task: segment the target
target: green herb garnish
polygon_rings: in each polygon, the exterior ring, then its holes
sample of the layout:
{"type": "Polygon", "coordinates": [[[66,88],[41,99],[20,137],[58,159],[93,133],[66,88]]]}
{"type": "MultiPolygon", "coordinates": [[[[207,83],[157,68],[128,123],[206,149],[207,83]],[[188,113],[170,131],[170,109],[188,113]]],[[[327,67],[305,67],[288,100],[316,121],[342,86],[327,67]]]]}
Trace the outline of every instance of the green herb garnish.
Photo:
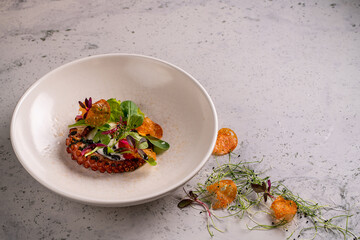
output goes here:
{"type": "Polygon", "coordinates": [[[121,108],[120,106],[121,102],[113,98],[109,99],[106,101],[109,103],[111,111],[109,122],[117,122],[121,119],[122,115],[121,108]]]}
{"type": "Polygon", "coordinates": [[[157,155],[158,154],[162,153],[170,148],[170,145],[166,142],[162,140],[152,136],[145,136],[145,137],[153,146],[154,151],[157,155]]]}
{"type": "Polygon", "coordinates": [[[130,101],[125,101],[120,104],[120,108],[122,112],[123,116],[123,120],[126,121],[128,130],[134,129],[142,125],[144,119],[144,115],[136,105],[134,102],[130,101]]]}
{"type": "MultiPolygon", "coordinates": [[[[149,136],[143,137],[137,133],[136,128],[142,125],[144,121],[144,115],[135,103],[129,100],[121,102],[113,98],[109,99],[105,102],[103,99],[92,105],[92,100],[90,97],[83,102],[79,101],[79,104],[83,113],[83,115],[76,116],[76,123],[69,125],[70,128],[80,126],[91,127],[91,142],[85,142],[86,146],[82,150],[81,154],[87,156],[102,148],[105,155],[111,156],[113,159],[120,160],[120,156],[112,153],[125,154],[135,154],[154,167],[157,164],[155,160],[147,155],[143,150],[152,149],[157,154],[164,152],[170,147],[168,143],[162,140],[149,136]],[[103,105],[107,105],[107,119],[105,124],[98,126],[95,124],[98,119],[95,110],[93,111],[92,107],[96,105],[100,105],[100,101],[103,105]],[[93,121],[89,121],[86,117],[91,115],[93,121]],[[121,141],[121,148],[119,141],[121,141]]],[[[101,120],[99,125],[103,123],[101,120]]]]}
{"type": "MultiPolygon", "coordinates": [[[[230,179],[234,181],[237,186],[238,191],[236,199],[227,209],[228,215],[221,218],[236,216],[242,218],[246,216],[256,224],[252,227],[247,226],[250,230],[261,229],[271,229],[280,227],[289,224],[287,221],[272,222],[272,224],[263,224],[256,221],[253,217],[257,212],[267,212],[270,217],[269,207],[265,204],[267,197],[282,196],[286,199],[294,201],[296,203],[298,210],[297,214],[299,219],[306,219],[308,223],[313,225],[309,227],[305,227],[298,231],[299,237],[309,231],[314,231],[313,235],[311,239],[314,239],[319,231],[332,232],[339,232],[345,240],[349,237],[355,240],[360,238],[348,227],[348,219],[352,216],[345,210],[343,210],[344,214],[337,215],[330,218],[325,218],[323,213],[331,209],[330,207],[321,205],[302,198],[288,189],[282,182],[275,182],[271,183],[269,177],[261,177],[262,173],[257,173],[249,167],[250,165],[258,163],[262,161],[244,162],[232,163],[231,160],[233,153],[229,153],[229,163],[218,165],[213,171],[204,183],[199,183],[192,195],[187,194],[187,197],[179,202],[178,207],[183,208],[191,205],[194,201],[194,196],[203,203],[211,205],[208,191],[206,187],[223,179],[230,179]],[[341,220],[345,221],[345,227],[340,226],[339,223],[341,220]]],[[[296,232],[294,231],[288,236],[288,240],[296,232]]],[[[208,226],[208,230],[211,236],[213,235],[208,226]]],[[[214,217],[212,210],[209,210],[214,217]]],[[[217,230],[219,228],[212,226],[217,230]]]]}

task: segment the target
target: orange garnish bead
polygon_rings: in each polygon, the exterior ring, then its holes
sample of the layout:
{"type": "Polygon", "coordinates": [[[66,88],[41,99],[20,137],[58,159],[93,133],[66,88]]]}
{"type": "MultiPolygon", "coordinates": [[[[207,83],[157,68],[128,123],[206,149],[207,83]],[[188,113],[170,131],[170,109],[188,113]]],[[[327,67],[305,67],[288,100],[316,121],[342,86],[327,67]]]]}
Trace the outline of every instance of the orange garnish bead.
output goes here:
{"type": "Polygon", "coordinates": [[[150,118],[146,117],[145,117],[143,122],[142,125],[137,128],[136,129],[140,135],[144,136],[148,135],[161,139],[163,134],[163,131],[160,125],[152,121],[150,118]]]}
{"type": "Polygon", "coordinates": [[[220,181],[215,183],[209,186],[207,186],[207,191],[215,196],[215,200],[212,205],[212,208],[215,209],[225,208],[232,202],[233,202],[236,197],[237,193],[237,188],[235,183],[231,180],[222,180],[220,181]]]}
{"type": "Polygon", "coordinates": [[[110,116],[111,112],[109,103],[106,100],[102,99],[96,102],[97,103],[92,104],[92,106],[88,112],[88,113],[85,119],[85,123],[90,125],[94,127],[98,127],[101,126],[107,122],[110,118],[110,116]]]}
{"type": "Polygon", "coordinates": [[[272,203],[270,208],[272,209],[275,219],[282,221],[290,222],[293,218],[295,215],[297,211],[297,206],[295,202],[291,200],[287,200],[282,197],[283,196],[278,196],[273,203],[272,203]]]}
{"type": "Polygon", "coordinates": [[[234,131],[228,128],[223,128],[218,131],[218,133],[216,143],[213,152],[214,155],[224,155],[229,153],[233,151],[236,147],[238,143],[238,139],[234,131]]]}

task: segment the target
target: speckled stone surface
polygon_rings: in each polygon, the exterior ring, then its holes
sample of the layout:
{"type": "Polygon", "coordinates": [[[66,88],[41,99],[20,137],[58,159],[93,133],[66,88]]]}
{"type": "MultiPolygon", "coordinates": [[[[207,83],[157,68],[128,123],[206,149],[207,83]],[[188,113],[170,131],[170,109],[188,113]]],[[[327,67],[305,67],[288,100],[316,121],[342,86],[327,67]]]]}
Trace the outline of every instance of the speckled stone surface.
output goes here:
{"type": "MultiPolygon", "coordinates": [[[[313,1],[271,1],[233,0],[215,1],[209,0],[173,1],[128,1],[16,0],[1,0],[0,5],[0,107],[0,239],[209,239],[205,214],[194,208],[179,210],[176,206],[179,198],[185,196],[181,188],[164,198],[138,206],[122,208],[103,208],[83,205],[66,199],[46,189],[30,176],[17,160],[10,143],[10,121],[16,104],[27,88],[49,71],[65,63],[87,56],[106,53],[134,53],[152,56],[171,62],[193,75],[205,88],[213,100],[217,110],[220,127],[231,127],[238,135],[240,143],[236,151],[242,160],[264,159],[262,164],[253,166],[256,170],[264,171],[274,180],[283,180],[286,185],[301,196],[342,209],[352,209],[349,225],[355,233],[360,233],[360,124],[360,2],[355,0],[313,1]]],[[[248,231],[239,218],[228,218],[217,222],[217,226],[226,232],[222,233],[215,231],[214,239],[285,239],[288,235],[284,230],[266,231],[248,231]]],[[[216,163],[211,157],[207,164],[185,187],[190,188],[203,181],[216,163]]],[[[319,234],[316,239],[340,239],[341,235],[319,234]]],[[[227,157],[217,159],[226,163],[227,157]]]]}

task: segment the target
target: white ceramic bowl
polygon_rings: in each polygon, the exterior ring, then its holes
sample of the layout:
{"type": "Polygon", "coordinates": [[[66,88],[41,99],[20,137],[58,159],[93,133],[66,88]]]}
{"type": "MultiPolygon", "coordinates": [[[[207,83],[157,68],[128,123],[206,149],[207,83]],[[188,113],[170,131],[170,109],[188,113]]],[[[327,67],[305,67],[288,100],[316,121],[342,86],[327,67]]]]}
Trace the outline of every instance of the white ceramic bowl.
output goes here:
{"type": "Polygon", "coordinates": [[[137,55],[119,54],[106,54],[81,59],[67,64],[52,71],[33,84],[19,101],[14,112],[11,125],[11,139],[14,150],[23,167],[38,181],[51,190],[63,196],[86,204],[102,206],[128,206],[147,202],[161,197],[182,185],[193,177],[207,161],[215,144],[217,131],[217,115],[212,101],[202,86],[191,76],[179,68],[166,62],[154,58],[137,55]],[[170,143],[170,149],[158,157],[158,165],[153,167],[148,164],[131,173],[113,174],[95,172],[77,164],[66,151],[65,140],[68,133],[68,125],[74,122],[74,118],[78,111],[78,101],[90,96],[95,100],[112,98],[134,101],[145,114],[161,125],[164,131],[163,139],[170,143]]]}

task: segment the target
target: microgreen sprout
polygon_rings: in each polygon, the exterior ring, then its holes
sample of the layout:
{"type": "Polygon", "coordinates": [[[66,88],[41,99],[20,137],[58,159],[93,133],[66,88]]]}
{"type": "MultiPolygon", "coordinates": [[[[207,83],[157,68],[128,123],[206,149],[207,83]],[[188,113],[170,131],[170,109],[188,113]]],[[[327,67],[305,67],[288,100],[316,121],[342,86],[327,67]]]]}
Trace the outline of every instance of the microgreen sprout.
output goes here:
{"type": "Polygon", "coordinates": [[[270,178],[269,180],[268,178],[267,182],[268,187],[266,187],[266,183],[264,182],[263,181],[261,185],[259,184],[252,183],[250,184],[252,189],[257,193],[261,193],[264,192],[263,196],[264,198],[264,200],[266,203],[268,195],[270,198],[275,199],[275,197],[270,194],[271,184],[270,178]]]}
{"type": "MultiPolygon", "coordinates": [[[[118,161],[134,159],[141,159],[153,166],[157,165],[156,158],[157,154],[160,154],[169,149],[170,145],[166,142],[160,139],[162,137],[162,130],[160,125],[156,124],[158,130],[161,131],[159,138],[146,134],[141,135],[138,128],[144,124],[145,116],[135,103],[129,100],[121,102],[113,98],[107,100],[101,99],[94,104],[91,97],[83,102],[79,101],[81,115],[76,116],[76,123],[67,126],[70,128],[84,127],[82,140],[75,139],[77,131],[72,131],[69,135],[72,139],[69,147],[80,142],[83,144],[78,148],[81,152],[81,156],[90,157],[95,158],[94,153],[102,155],[107,159],[118,161]]],[[[76,157],[80,157],[80,155],[77,153],[76,157]]]]}
{"type": "Polygon", "coordinates": [[[77,115],[75,119],[76,120],[78,120],[85,119],[89,111],[92,106],[92,98],[90,97],[89,99],[85,98],[85,105],[84,103],[80,101],[78,102],[81,108],[85,109],[86,111],[84,115],[77,115]]]}
{"type": "MultiPolygon", "coordinates": [[[[272,229],[288,225],[290,223],[284,220],[276,221],[272,221],[272,224],[263,224],[255,220],[253,217],[257,212],[266,212],[269,216],[273,217],[269,211],[264,211],[260,209],[269,209],[266,203],[268,197],[274,200],[276,196],[281,196],[285,199],[290,200],[296,203],[298,219],[307,219],[307,223],[311,222],[312,226],[306,227],[299,230],[299,237],[306,232],[310,231],[314,231],[313,239],[315,238],[319,230],[323,230],[333,232],[338,232],[347,240],[349,236],[353,239],[360,239],[357,234],[349,230],[348,221],[352,215],[348,214],[343,214],[335,216],[331,218],[325,218],[323,212],[331,210],[329,207],[304,199],[291,191],[281,182],[271,182],[269,177],[261,177],[262,174],[256,172],[250,168],[250,165],[263,162],[261,161],[231,163],[231,152],[229,155],[229,162],[225,164],[218,164],[218,167],[214,167],[212,172],[209,177],[205,180],[204,184],[199,183],[195,191],[187,193],[188,198],[181,201],[178,205],[179,209],[188,206],[195,202],[201,204],[197,201],[200,199],[203,206],[207,206],[206,203],[210,201],[209,194],[206,187],[225,178],[230,179],[235,182],[238,190],[235,201],[226,209],[229,214],[223,217],[231,217],[235,216],[240,218],[247,216],[252,222],[256,224],[254,227],[247,227],[251,230],[260,229],[272,229]],[[346,221],[346,226],[342,227],[338,224],[341,220],[346,221]]],[[[295,231],[288,236],[288,240],[294,233],[295,231]]],[[[213,213],[211,216],[215,216],[213,213]]]]}
{"type": "Polygon", "coordinates": [[[181,200],[178,204],[179,209],[180,208],[183,208],[189,206],[193,203],[196,203],[204,207],[204,208],[207,212],[209,216],[210,217],[211,217],[211,213],[209,207],[203,202],[198,199],[198,195],[196,194],[192,191],[186,192],[184,188],[184,190],[188,198],[186,199],[181,200]]]}
{"type": "Polygon", "coordinates": [[[86,147],[81,151],[81,155],[85,155],[86,156],[94,152],[98,149],[102,147],[107,147],[107,145],[99,143],[94,143],[92,144],[91,144],[86,147]],[[87,150],[91,149],[92,149],[92,151],[87,153],[87,150]],[[95,151],[93,150],[96,149],[95,151]]]}
{"type": "Polygon", "coordinates": [[[188,198],[183,199],[179,202],[177,206],[181,209],[193,205],[191,204],[196,204],[202,206],[205,210],[207,213],[207,220],[208,218],[207,224],[207,228],[210,235],[211,236],[213,236],[213,232],[210,229],[209,219],[210,221],[211,219],[212,225],[217,231],[222,232],[222,230],[218,229],[215,225],[212,217],[213,215],[211,212],[211,211],[207,204],[200,200],[199,199],[197,194],[196,194],[192,191],[186,192],[186,191],[183,187],[183,189],[186,194],[188,198]]]}
{"type": "Polygon", "coordinates": [[[151,157],[147,154],[145,153],[144,149],[147,149],[149,145],[148,146],[147,140],[139,135],[138,134],[139,138],[138,140],[133,137],[134,136],[128,135],[127,135],[125,139],[122,139],[118,142],[124,147],[122,147],[115,149],[115,152],[123,154],[128,153],[139,156],[142,159],[148,163],[153,166],[157,165],[156,161],[151,157]]]}

